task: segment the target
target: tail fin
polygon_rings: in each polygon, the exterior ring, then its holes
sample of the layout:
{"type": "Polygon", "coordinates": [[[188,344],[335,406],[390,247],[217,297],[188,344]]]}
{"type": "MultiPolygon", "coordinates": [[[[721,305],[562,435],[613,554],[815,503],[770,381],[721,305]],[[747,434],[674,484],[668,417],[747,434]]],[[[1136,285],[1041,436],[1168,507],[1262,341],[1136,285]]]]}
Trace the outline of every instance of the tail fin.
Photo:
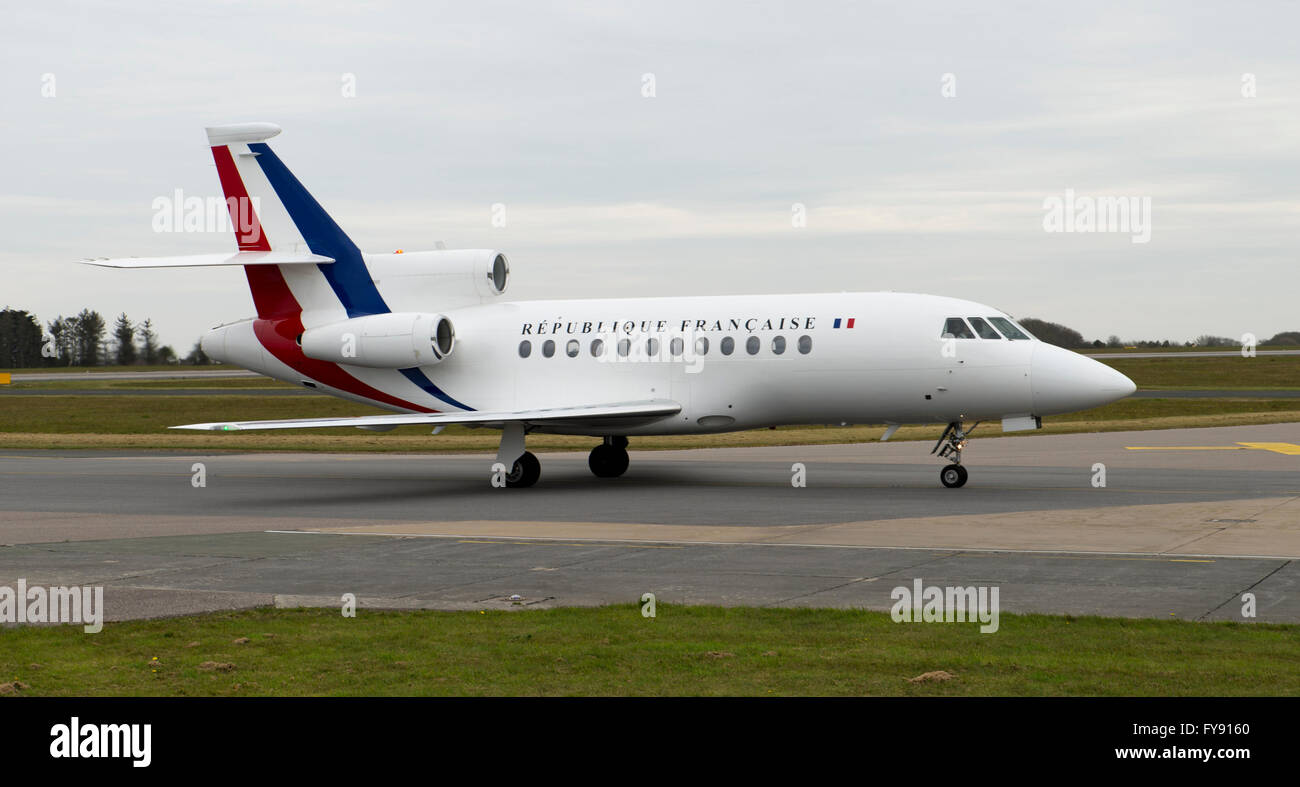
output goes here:
{"type": "Polygon", "coordinates": [[[259,318],[277,318],[301,313],[308,327],[318,322],[390,312],[374,285],[359,249],[265,143],[282,129],[267,122],[208,127],[206,131],[241,251],[272,251],[296,254],[312,254],[333,259],[333,264],[244,267],[259,318]]]}
{"type": "Polygon", "coordinates": [[[306,243],[257,166],[256,156],[249,148],[249,143],[260,143],[280,133],[280,127],[267,123],[252,123],[206,128],[207,134],[240,251],[307,251],[306,243]]]}

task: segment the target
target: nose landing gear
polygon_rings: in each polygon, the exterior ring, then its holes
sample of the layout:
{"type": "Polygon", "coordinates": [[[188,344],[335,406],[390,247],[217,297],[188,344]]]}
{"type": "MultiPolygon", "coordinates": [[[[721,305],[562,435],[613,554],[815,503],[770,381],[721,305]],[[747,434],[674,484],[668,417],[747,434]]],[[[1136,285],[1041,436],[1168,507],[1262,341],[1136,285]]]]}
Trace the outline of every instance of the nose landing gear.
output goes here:
{"type": "Polygon", "coordinates": [[[968,474],[967,470],[962,465],[956,464],[951,464],[941,469],[940,476],[941,482],[945,487],[952,488],[957,488],[963,486],[967,480],[968,474]]]}
{"type": "Polygon", "coordinates": [[[951,463],[941,469],[940,476],[941,483],[947,488],[960,488],[966,483],[968,476],[966,468],[961,465],[961,453],[969,436],[980,423],[976,422],[969,430],[964,430],[962,422],[950,422],[930,453],[938,453],[938,457],[948,459],[951,463]]]}

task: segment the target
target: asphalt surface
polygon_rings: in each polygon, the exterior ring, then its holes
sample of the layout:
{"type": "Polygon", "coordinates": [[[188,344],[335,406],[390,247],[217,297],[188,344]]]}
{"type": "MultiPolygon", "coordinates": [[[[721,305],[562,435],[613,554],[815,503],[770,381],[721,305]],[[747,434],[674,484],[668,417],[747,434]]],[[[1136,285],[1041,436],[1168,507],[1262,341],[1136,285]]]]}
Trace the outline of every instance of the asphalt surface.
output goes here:
{"type": "Polygon", "coordinates": [[[1255,594],[1259,621],[1300,622],[1300,423],[1249,427],[971,440],[965,456],[972,480],[960,491],[941,488],[929,444],[901,443],[634,453],[628,475],[611,481],[590,477],[582,454],[544,455],[542,480],[528,491],[492,488],[489,455],[194,454],[16,451],[0,453],[0,544],[0,584],[103,584],[111,620],[264,605],[335,605],[344,593],[355,593],[361,606],[471,608],[629,603],[652,591],[661,602],[890,608],[890,590],[919,578],[927,585],[997,585],[1002,611],[1240,620],[1243,593],[1255,594]],[[807,486],[791,485],[802,464],[807,486]],[[1094,485],[1104,464],[1105,486],[1094,485]]]}
{"type": "Polygon", "coordinates": [[[241,369],[196,369],[191,367],[174,371],[115,371],[43,372],[12,372],[12,382],[68,381],[87,380],[159,380],[243,378],[262,377],[256,373],[241,369]]]}
{"type": "Polygon", "coordinates": [[[248,388],[162,388],[155,389],[141,388],[101,389],[35,388],[28,389],[3,386],[0,390],[0,396],[162,396],[166,397],[185,396],[325,396],[321,393],[304,388],[300,389],[291,387],[277,388],[252,387],[248,388]]]}

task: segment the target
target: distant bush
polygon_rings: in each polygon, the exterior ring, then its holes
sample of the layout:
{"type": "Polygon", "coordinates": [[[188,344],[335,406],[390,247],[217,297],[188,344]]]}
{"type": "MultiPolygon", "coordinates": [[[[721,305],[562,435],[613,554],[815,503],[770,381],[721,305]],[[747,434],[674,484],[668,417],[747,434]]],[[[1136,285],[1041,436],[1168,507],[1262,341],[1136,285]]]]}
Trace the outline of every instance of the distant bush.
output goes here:
{"type": "Polygon", "coordinates": [[[1221,347],[1235,347],[1240,345],[1239,341],[1226,337],[1207,335],[1202,335],[1193,340],[1192,344],[1199,347],[1208,347],[1212,348],[1221,347]]]}
{"type": "Polygon", "coordinates": [[[1027,318],[1017,321],[1037,338],[1047,343],[1061,347],[1071,349],[1088,346],[1083,337],[1079,332],[1062,325],[1034,318],[1027,318]]]}

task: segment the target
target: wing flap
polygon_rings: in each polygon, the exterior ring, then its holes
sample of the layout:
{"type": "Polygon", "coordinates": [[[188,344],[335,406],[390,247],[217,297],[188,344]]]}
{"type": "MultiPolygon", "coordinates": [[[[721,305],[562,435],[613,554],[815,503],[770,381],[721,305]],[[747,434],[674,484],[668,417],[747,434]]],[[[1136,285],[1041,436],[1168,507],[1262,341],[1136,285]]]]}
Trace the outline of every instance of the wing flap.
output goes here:
{"type": "Polygon", "coordinates": [[[231,431],[351,427],[371,429],[409,425],[442,426],[452,424],[498,425],[515,422],[530,424],[551,424],[565,422],[596,422],[620,419],[639,419],[652,420],[673,415],[681,411],[681,405],[668,399],[600,405],[492,412],[477,411],[444,413],[408,414],[234,422],[220,422],[193,424],[169,427],[175,429],[217,431],[231,431]]]}
{"type": "Polygon", "coordinates": [[[334,263],[334,258],[307,253],[267,251],[248,252],[160,257],[97,258],[81,260],[85,264],[116,268],[156,268],[267,265],[324,264],[334,263]]]}

